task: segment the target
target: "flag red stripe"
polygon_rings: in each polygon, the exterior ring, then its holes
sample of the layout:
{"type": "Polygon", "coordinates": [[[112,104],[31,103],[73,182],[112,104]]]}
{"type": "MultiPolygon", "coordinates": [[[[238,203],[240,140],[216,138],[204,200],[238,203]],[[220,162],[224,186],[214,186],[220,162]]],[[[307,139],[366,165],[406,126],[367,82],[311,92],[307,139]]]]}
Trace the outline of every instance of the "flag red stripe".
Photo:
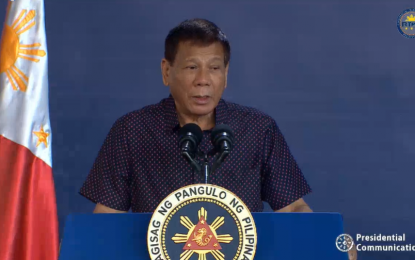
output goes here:
{"type": "Polygon", "coordinates": [[[0,254],[0,260],[56,260],[58,257],[58,225],[55,192],[53,177],[51,167],[38,158],[27,148],[5,138],[0,135],[0,254]]]}

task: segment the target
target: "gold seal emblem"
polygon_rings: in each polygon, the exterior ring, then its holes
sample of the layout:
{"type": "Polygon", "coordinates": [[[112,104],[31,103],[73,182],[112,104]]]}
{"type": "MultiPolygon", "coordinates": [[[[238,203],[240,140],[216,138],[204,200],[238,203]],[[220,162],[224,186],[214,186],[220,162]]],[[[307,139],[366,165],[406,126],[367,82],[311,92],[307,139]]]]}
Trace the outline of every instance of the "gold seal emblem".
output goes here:
{"type": "Polygon", "coordinates": [[[199,259],[206,259],[205,254],[210,253],[216,258],[214,259],[223,260],[224,256],[220,251],[222,248],[219,243],[230,243],[233,239],[229,234],[221,235],[217,235],[216,230],[224,224],[224,217],[218,217],[213,221],[212,225],[208,225],[207,218],[207,212],[203,207],[198,211],[199,221],[195,226],[188,217],[181,217],[181,224],[186,227],[190,231],[186,234],[177,234],[171,239],[176,243],[181,243],[185,242],[186,244],[183,248],[184,251],[180,257],[181,260],[187,259],[194,253],[199,254],[199,259]]]}
{"type": "Polygon", "coordinates": [[[168,196],[160,203],[153,215],[148,228],[147,242],[150,258],[160,260],[171,260],[175,259],[186,260],[193,259],[206,260],[208,255],[217,260],[231,259],[235,260],[239,259],[252,260],[256,250],[256,227],[251,214],[246,206],[235,194],[221,187],[205,184],[198,184],[181,188],[168,196]],[[196,254],[198,258],[192,258],[196,254]]]}

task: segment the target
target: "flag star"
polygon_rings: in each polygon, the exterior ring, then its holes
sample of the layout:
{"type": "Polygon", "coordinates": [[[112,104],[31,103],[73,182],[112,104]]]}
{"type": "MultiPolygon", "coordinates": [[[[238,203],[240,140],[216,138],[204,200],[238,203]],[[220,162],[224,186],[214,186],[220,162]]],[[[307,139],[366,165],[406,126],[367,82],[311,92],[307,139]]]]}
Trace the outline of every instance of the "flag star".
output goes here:
{"type": "Polygon", "coordinates": [[[37,131],[32,132],[38,137],[38,143],[37,141],[36,147],[37,147],[42,143],[44,143],[47,149],[48,145],[47,142],[47,138],[49,135],[48,133],[44,132],[43,125],[40,130],[41,131],[35,132],[37,131]]]}
{"type": "Polygon", "coordinates": [[[204,220],[201,220],[201,224],[204,224],[204,220]]]}

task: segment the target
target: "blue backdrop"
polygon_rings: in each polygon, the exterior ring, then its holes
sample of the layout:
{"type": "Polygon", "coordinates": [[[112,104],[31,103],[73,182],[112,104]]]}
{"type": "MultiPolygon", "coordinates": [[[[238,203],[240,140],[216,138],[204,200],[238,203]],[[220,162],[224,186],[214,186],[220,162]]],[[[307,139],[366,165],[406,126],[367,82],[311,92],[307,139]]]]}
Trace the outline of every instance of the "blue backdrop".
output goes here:
{"type": "MultiPolygon", "coordinates": [[[[415,39],[407,39],[398,33],[396,24],[398,15],[404,10],[415,6],[414,1],[339,1],[329,0],[307,1],[258,1],[244,2],[184,1],[70,0],[46,1],[46,27],[48,39],[51,121],[53,134],[53,164],[61,233],[65,218],[70,213],[92,212],[94,205],[78,194],[105,137],[115,120],[126,113],[158,101],[168,95],[168,89],[162,85],[160,66],[165,38],[169,30],[184,19],[196,17],[206,18],[218,24],[228,36],[232,49],[229,80],[224,96],[227,100],[258,108],[275,118],[314,192],[305,198],[314,211],[339,212],[343,214],[347,232],[353,234],[406,233],[407,243],[415,243],[414,172],[413,167],[415,152],[415,89],[414,85],[415,39]]],[[[409,259],[414,253],[380,253],[368,252],[359,254],[359,259],[409,259]]],[[[5,8],[0,19],[4,20],[5,8]]]]}

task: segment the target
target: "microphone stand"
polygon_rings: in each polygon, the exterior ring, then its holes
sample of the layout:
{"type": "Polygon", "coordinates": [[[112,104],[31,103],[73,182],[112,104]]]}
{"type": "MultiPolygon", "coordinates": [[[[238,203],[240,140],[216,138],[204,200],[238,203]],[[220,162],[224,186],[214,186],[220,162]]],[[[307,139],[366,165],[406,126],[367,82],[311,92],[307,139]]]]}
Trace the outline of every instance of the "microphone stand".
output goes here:
{"type": "Polygon", "coordinates": [[[208,162],[208,155],[206,154],[204,154],[203,170],[204,172],[205,180],[205,184],[208,184],[208,179],[210,171],[210,168],[208,162]]]}
{"type": "Polygon", "coordinates": [[[212,169],[209,165],[209,161],[208,157],[210,153],[203,153],[200,149],[198,152],[199,156],[203,156],[203,161],[202,165],[199,165],[192,157],[187,150],[183,150],[181,153],[186,159],[190,164],[195,171],[199,173],[203,176],[205,180],[205,184],[208,184],[209,178],[212,173],[219,168],[219,167],[228,155],[229,155],[230,151],[229,146],[225,143],[225,148],[222,152],[217,155],[216,156],[215,161],[213,164],[212,169]]]}
{"type": "Polygon", "coordinates": [[[187,150],[183,149],[181,152],[181,155],[184,156],[184,157],[190,164],[193,169],[194,170],[199,173],[201,172],[201,168],[199,164],[192,158],[194,156],[191,156],[187,150]]]}
{"type": "Polygon", "coordinates": [[[227,156],[229,155],[230,151],[228,150],[224,150],[224,151],[216,156],[215,161],[211,169],[209,165],[208,154],[204,154],[204,158],[202,166],[203,172],[203,174],[205,178],[205,184],[208,184],[208,180],[210,176],[214,171],[218,169],[227,156]]]}
{"type": "Polygon", "coordinates": [[[224,141],[221,148],[222,152],[217,155],[216,158],[216,159],[212,167],[211,173],[212,173],[220,167],[220,166],[229,154],[230,154],[231,148],[230,144],[226,141],[224,141]]]}

